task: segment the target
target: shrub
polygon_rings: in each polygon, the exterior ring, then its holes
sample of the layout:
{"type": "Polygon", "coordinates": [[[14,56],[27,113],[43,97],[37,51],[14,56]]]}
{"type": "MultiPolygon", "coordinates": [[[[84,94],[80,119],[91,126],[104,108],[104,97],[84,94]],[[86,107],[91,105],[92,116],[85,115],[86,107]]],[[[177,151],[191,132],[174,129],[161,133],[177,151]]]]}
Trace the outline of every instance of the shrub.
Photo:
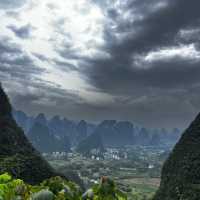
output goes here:
{"type": "Polygon", "coordinates": [[[0,200],[82,200],[80,199],[91,200],[93,199],[98,200],[127,200],[126,195],[122,191],[118,190],[114,182],[110,179],[106,177],[102,177],[100,184],[96,184],[90,189],[82,196],[81,191],[79,186],[74,183],[61,178],[62,177],[54,177],[43,181],[40,185],[32,186],[27,184],[22,181],[24,180],[17,179],[13,179],[9,174],[5,173],[6,174],[0,175],[0,200]]]}
{"type": "Polygon", "coordinates": [[[54,200],[54,194],[50,191],[46,189],[44,190],[44,189],[38,192],[33,194],[31,198],[33,200],[54,200]]]}

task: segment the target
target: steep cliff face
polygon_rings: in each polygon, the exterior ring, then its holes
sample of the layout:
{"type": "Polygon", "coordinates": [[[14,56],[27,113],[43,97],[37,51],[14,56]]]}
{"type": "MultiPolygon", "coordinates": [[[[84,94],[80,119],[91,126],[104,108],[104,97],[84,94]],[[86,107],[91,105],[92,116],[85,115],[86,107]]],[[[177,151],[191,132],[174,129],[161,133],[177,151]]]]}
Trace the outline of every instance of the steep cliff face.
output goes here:
{"type": "Polygon", "coordinates": [[[200,113],[184,133],[165,163],[162,171],[161,182],[160,188],[154,198],[154,200],[199,200],[200,198],[200,113]]]}
{"type": "Polygon", "coordinates": [[[33,184],[38,183],[45,179],[56,175],[54,171],[48,164],[33,147],[24,134],[21,128],[18,127],[16,123],[13,119],[11,113],[12,109],[7,96],[3,90],[0,85],[0,174],[6,171],[12,174],[14,177],[21,178],[27,182],[33,184]]]}

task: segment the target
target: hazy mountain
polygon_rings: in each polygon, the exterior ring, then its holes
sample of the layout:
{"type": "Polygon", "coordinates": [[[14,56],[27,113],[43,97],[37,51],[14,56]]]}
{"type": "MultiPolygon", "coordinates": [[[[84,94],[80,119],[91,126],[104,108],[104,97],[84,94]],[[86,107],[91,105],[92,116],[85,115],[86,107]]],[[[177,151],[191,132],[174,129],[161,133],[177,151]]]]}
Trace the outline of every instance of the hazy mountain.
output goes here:
{"type": "MultiPolygon", "coordinates": [[[[179,129],[175,128],[170,131],[163,128],[161,129],[156,129],[152,130],[147,128],[135,126],[130,122],[126,121],[106,120],[97,125],[95,124],[89,123],[83,120],[76,122],[65,118],[63,119],[59,116],[55,116],[48,120],[44,114],[40,114],[34,118],[28,116],[24,113],[20,111],[14,111],[13,114],[17,122],[24,130],[28,134],[33,125],[37,122],[45,126],[48,130],[50,137],[54,136],[60,140],[55,140],[56,144],[60,142],[60,145],[55,145],[54,149],[58,151],[63,148],[57,148],[58,146],[62,146],[64,142],[70,143],[72,147],[76,146],[85,139],[84,143],[85,142],[90,141],[89,135],[97,135],[101,137],[102,144],[106,147],[120,147],[126,145],[140,145],[144,146],[148,145],[157,146],[166,145],[173,146],[177,142],[180,137],[181,133],[179,129]]],[[[34,138],[32,134],[31,140],[34,138]]],[[[35,143],[35,140],[31,142],[35,143]]],[[[41,148],[38,149],[41,150],[41,148]]]]}
{"type": "Polygon", "coordinates": [[[116,144],[120,146],[129,145],[133,145],[134,143],[134,135],[135,133],[133,128],[133,124],[131,122],[125,121],[120,121],[122,122],[117,122],[114,127],[114,129],[116,133],[116,144]]]}
{"type": "Polygon", "coordinates": [[[158,133],[154,133],[152,136],[151,140],[150,138],[150,143],[148,143],[152,146],[159,146],[163,145],[162,138],[161,140],[161,135],[158,133]]]}
{"type": "Polygon", "coordinates": [[[45,115],[41,113],[35,117],[31,117],[27,116],[24,112],[20,111],[13,111],[13,116],[17,122],[19,126],[23,129],[28,136],[30,140],[38,150],[42,152],[63,151],[69,151],[70,145],[70,144],[74,145],[85,138],[87,135],[87,125],[85,121],[85,124],[81,122],[78,124],[70,120],[65,119],[62,119],[58,116],[54,116],[52,119],[48,120],[45,115]],[[49,142],[46,142],[46,148],[45,146],[44,148],[42,144],[46,141],[45,140],[49,142]],[[86,131],[83,130],[81,131],[82,128],[86,130],[86,131]],[[85,128],[81,126],[83,126],[84,124],[85,128]]]}
{"type": "Polygon", "coordinates": [[[73,146],[77,145],[76,136],[77,138],[76,123],[74,121],[66,119],[65,117],[63,120],[63,126],[65,127],[63,127],[65,131],[65,133],[69,138],[72,146],[73,146]]]}
{"type": "Polygon", "coordinates": [[[58,138],[54,135],[51,134],[49,128],[43,124],[39,123],[40,122],[35,122],[33,126],[30,130],[28,134],[28,137],[33,144],[35,148],[41,152],[50,153],[58,151],[59,152],[66,152],[70,151],[70,144],[69,139],[65,136],[61,137],[63,138],[58,138]]]}
{"type": "Polygon", "coordinates": [[[196,200],[200,199],[200,192],[199,188],[200,182],[200,147],[200,113],[184,133],[179,141],[176,145],[169,157],[165,163],[162,172],[162,177],[160,188],[155,197],[154,200],[178,200],[183,199],[196,200]]]}
{"type": "Polygon", "coordinates": [[[96,124],[88,123],[87,124],[87,136],[91,135],[91,133],[92,135],[95,130],[97,126],[96,124]]]}
{"type": "Polygon", "coordinates": [[[94,149],[99,150],[99,153],[102,153],[104,150],[104,146],[102,141],[102,137],[98,134],[93,134],[89,136],[88,135],[87,139],[84,140],[80,142],[76,149],[79,152],[85,154],[89,154],[90,152],[90,151],[94,149]]]}
{"type": "Polygon", "coordinates": [[[77,133],[77,143],[78,143],[84,140],[87,136],[87,122],[83,120],[81,120],[77,125],[76,129],[77,133]]]}
{"type": "Polygon", "coordinates": [[[97,137],[101,137],[101,140],[104,146],[112,146],[116,144],[116,139],[115,141],[116,135],[116,133],[114,129],[114,124],[115,126],[116,122],[115,120],[107,120],[103,121],[99,126],[98,125],[94,132],[93,134],[94,136],[92,137],[95,137],[96,134],[97,137]]]}
{"type": "Polygon", "coordinates": [[[41,113],[37,116],[36,117],[34,120],[34,123],[37,123],[42,124],[46,126],[47,126],[47,121],[46,116],[42,113],[41,113]]]}
{"type": "Polygon", "coordinates": [[[48,123],[48,127],[52,133],[52,134],[56,135],[60,137],[62,137],[66,135],[66,131],[62,120],[61,120],[59,116],[54,116],[48,123]]]}
{"type": "Polygon", "coordinates": [[[56,175],[54,171],[48,164],[33,147],[24,134],[21,128],[17,126],[16,122],[13,120],[11,112],[11,106],[7,97],[2,88],[0,86],[0,146],[0,174],[6,171],[10,173],[15,177],[21,178],[29,183],[36,183],[40,182],[45,179],[56,175]]]}
{"type": "MultiPolygon", "coordinates": [[[[172,146],[177,142],[180,137],[181,133],[178,129],[175,129],[171,131],[167,131],[164,129],[160,129],[162,130],[157,129],[153,130],[141,127],[142,128],[134,127],[134,126],[131,122],[125,121],[118,122],[114,120],[105,120],[97,126],[92,134],[92,138],[96,138],[94,137],[100,138],[102,143],[105,148],[108,147],[123,147],[127,145],[156,146],[154,147],[162,146],[172,146]]],[[[84,141],[85,145],[90,143],[91,141],[91,137],[87,137],[84,141]]]]}
{"type": "Polygon", "coordinates": [[[24,112],[20,111],[16,112],[18,111],[14,112],[13,113],[14,117],[18,125],[24,129],[24,131],[27,131],[27,123],[28,117],[24,112]]]}
{"type": "MultiPolygon", "coordinates": [[[[134,137],[135,131],[134,133],[133,123],[124,121],[118,122],[114,120],[105,120],[96,127],[92,135],[84,140],[84,143],[88,143],[88,146],[91,141],[91,138],[99,138],[102,143],[103,146],[106,147],[122,147],[125,145],[133,145],[134,143],[134,137]]],[[[95,139],[92,140],[96,141],[95,139]]]]}
{"type": "Polygon", "coordinates": [[[151,136],[147,129],[145,128],[141,128],[138,134],[137,135],[136,139],[135,137],[136,141],[135,139],[136,144],[143,145],[141,146],[149,145],[151,140],[151,136]]]}
{"type": "Polygon", "coordinates": [[[26,134],[29,131],[32,126],[34,122],[34,118],[32,117],[30,117],[24,113],[25,112],[13,110],[13,112],[12,113],[14,118],[17,123],[24,131],[26,134]]]}

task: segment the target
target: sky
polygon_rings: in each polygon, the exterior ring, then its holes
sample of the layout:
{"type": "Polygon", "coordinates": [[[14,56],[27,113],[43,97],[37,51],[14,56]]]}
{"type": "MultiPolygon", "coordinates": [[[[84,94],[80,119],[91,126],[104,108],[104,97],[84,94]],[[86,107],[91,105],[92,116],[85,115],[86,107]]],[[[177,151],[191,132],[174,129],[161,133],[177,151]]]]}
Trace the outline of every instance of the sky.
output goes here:
{"type": "Polygon", "coordinates": [[[0,0],[0,80],[8,94],[14,107],[31,115],[35,115],[42,112],[50,117],[57,114],[68,118],[77,120],[84,119],[90,121],[100,121],[106,119],[129,120],[150,127],[186,127],[200,110],[200,10],[200,0],[72,0],[0,0]]]}

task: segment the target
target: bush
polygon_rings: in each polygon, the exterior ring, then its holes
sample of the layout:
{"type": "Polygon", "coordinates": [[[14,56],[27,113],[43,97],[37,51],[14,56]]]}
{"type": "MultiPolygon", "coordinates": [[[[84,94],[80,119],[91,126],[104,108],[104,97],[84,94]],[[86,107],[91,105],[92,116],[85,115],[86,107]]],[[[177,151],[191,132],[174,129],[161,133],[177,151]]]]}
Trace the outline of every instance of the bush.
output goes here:
{"type": "Polygon", "coordinates": [[[31,198],[33,200],[54,200],[54,194],[50,191],[46,189],[44,190],[42,190],[38,192],[33,194],[31,198]]]}
{"type": "Polygon", "coordinates": [[[83,199],[87,200],[91,199],[100,200],[126,200],[127,198],[125,194],[122,191],[118,190],[115,184],[111,179],[104,177],[101,180],[100,184],[96,184],[90,189],[82,196],[81,191],[79,186],[74,183],[61,178],[62,177],[54,177],[43,181],[40,185],[32,186],[27,184],[22,180],[18,179],[14,179],[7,173],[0,175],[0,200],[79,200],[83,199]]]}

